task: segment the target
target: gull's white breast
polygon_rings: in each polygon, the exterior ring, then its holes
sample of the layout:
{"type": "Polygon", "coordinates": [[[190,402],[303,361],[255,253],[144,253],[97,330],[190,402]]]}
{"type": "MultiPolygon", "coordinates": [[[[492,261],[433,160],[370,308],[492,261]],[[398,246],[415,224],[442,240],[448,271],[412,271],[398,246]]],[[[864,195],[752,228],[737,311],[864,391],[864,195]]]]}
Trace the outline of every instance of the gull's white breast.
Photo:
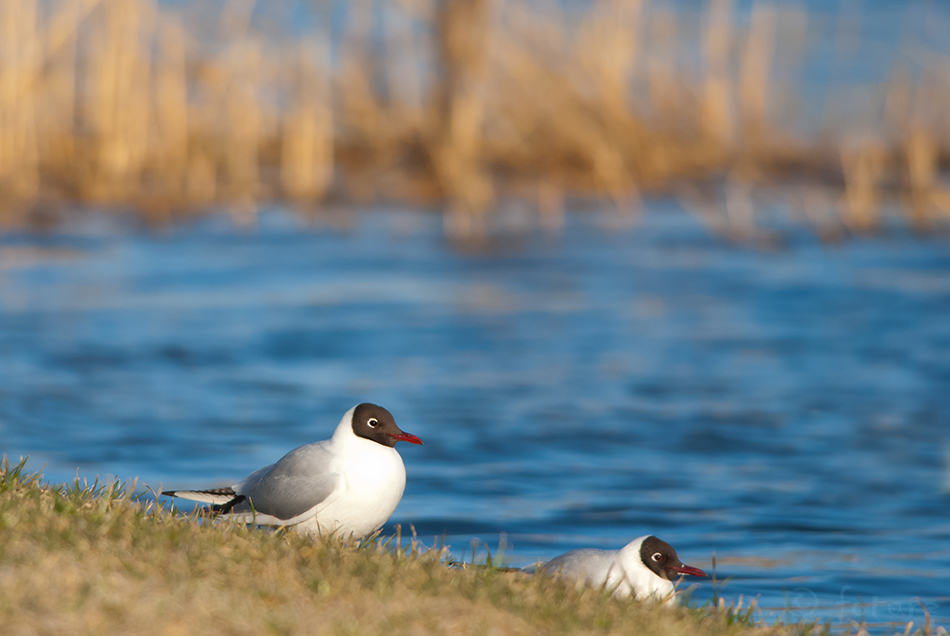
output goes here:
{"type": "Polygon", "coordinates": [[[307,519],[294,527],[299,532],[361,536],[369,534],[382,527],[395,510],[404,492],[406,480],[405,468],[400,455],[396,450],[365,439],[352,436],[334,445],[342,447],[333,449],[338,455],[328,468],[342,476],[342,488],[328,500],[315,507],[307,519]]]}

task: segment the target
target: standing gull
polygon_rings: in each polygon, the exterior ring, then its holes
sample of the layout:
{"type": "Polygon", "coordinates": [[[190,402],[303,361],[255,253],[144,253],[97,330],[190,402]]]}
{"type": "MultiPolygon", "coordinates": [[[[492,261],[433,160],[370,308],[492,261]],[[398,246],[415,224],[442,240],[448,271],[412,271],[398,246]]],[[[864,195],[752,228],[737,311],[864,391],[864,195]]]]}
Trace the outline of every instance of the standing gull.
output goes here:
{"type": "Polygon", "coordinates": [[[620,550],[605,550],[588,548],[573,550],[559,556],[546,563],[527,567],[523,570],[530,573],[539,571],[567,578],[577,579],[579,585],[588,584],[611,590],[618,596],[633,596],[638,599],[673,600],[675,596],[674,580],[683,575],[706,576],[705,572],[697,568],[685,565],[681,562],[672,546],[652,535],[636,538],[620,550]]]}
{"type": "Polygon", "coordinates": [[[400,430],[388,409],[364,402],[346,411],[331,439],[301,446],[291,451],[275,463],[255,471],[232,487],[215,489],[166,491],[161,494],[212,504],[212,511],[220,516],[240,522],[291,528],[301,533],[362,537],[380,529],[395,510],[404,492],[406,477],[403,461],[394,447],[399,440],[422,445],[420,438],[400,430]]]}

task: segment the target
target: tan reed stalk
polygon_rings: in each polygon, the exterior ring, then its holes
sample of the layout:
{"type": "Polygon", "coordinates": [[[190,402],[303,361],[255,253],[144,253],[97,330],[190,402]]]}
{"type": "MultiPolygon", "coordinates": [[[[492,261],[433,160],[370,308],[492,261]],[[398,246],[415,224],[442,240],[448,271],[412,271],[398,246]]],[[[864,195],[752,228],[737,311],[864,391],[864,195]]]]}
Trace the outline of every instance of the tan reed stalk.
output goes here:
{"type": "Polygon", "coordinates": [[[706,70],[703,87],[702,116],[702,132],[713,146],[721,147],[728,154],[734,142],[733,99],[732,78],[730,72],[732,37],[732,0],[711,0],[705,40],[705,52],[706,70]]]}
{"type": "Polygon", "coordinates": [[[758,3],[753,6],[750,28],[746,45],[743,55],[740,76],[740,114],[745,142],[754,146],[762,142],[768,136],[768,106],[771,71],[774,52],[776,17],[776,12],[773,7],[762,3],[758,3]]]}
{"type": "MultiPolygon", "coordinates": [[[[80,26],[87,17],[99,4],[99,0],[64,0],[60,5],[54,8],[45,25],[41,26],[37,37],[44,40],[45,49],[42,61],[46,69],[45,74],[40,72],[36,74],[37,85],[43,87],[36,91],[35,98],[40,102],[37,107],[41,116],[39,129],[41,162],[44,170],[58,171],[77,162],[77,144],[74,121],[77,108],[77,54],[80,26]]],[[[56,175],[66,181],[66,175],[56,175]]]]}
{"type": "Polygon", "coordinates": [[[438,137],[430,149],[435,173],[450,200],[446,218],[446,229],[448,234],[468,238],[478,238],[487,232],[483,213],[493,205],[495,196],[493,185],[481,166],[482,127],[485,114],[483,101],[480,93],[486,69],[487,53],[491,46],[490,0],[449,0],[441,9],[438,19],[443,79],[438,137]]]}
{"type": "Polygon", "coordinates": [[[845,226],[853,232],[866,232],[879,224],[879,213],[881,201],[881,180],[885,172],[887,155],[884,148],[877,142],[868,142],[853,149],[843,147],[841,151],[841,159],[845,183],[845,190],[839,208],[845,226]]]}
{"type": "Polygon", "coordinates": [[[291,199],[313,201],[323,197],[330,185],[333,173],[333,118],[326,67],[329,61],[328,44],[325,37],[321,45],[316,39],[302,43],[296,64],[299,75],[290,85],[299,87],[291,106],[285,114],[282,135],[281,180],[284,191],[291,199]],[[316,65],[317,60],[323,61],[322,68],[316,65]]]}
{"type": "Polygon", "coordinates": [[[34,79],[43,53],[38,32],[38,7],[35,0],[25,0],[21,2],[0,2],[0,58],[9,61],[0,67],[0,181],[6,185],[7,195],[15,199],[29,199],[36,196],[39,184],[37,134],[36,123],[37,105],[34,99],[34,79]]]}
{"type": "Polygon", "coordinates": [[[678,43],[677,33],[678,29],[677,18],[671,9],[658,5],[653,5],[651,13],[651,34],[650,51],[647,62],[647,82],[652,113],[660,120],[675,119],[687,116],[684,110],[684,100],[678,82],[675,59],[678,43]]]}
{"type": "Polygon", "coordinates": [[[185,198],[187,171],[189,164],[189,106],[187,90],[186,48],[185,35],[181,22],[176,16],[161,16],[157,29],[158,55],[155,61],[153,106],[154,110],[154,124],[150,132],[150,151],[151,166],[154,176],[156,195],[166,201],[179,201],[185,198]]]}
{"type": "Polygon", "coordinates": [[[152,39],[155,21],[155,5],[147,0],[106,0],[99,9],[98,22],[88,43],[89,48],[85,71],[86,82],[80,99],[84,125],[90,129],[88,147],[91,153],[91,172],[82,186],[86,195],[100,202],[129,196],[138,189],[145,160],[151,102],[150,89],[150,47],[144,45],[152,39]]]}

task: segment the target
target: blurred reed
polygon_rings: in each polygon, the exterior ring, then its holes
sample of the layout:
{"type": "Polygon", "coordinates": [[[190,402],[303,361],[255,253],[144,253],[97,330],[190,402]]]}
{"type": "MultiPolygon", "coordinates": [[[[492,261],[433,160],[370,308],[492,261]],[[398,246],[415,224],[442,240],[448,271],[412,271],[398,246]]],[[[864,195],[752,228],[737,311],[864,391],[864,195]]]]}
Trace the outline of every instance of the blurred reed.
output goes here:
{"type": "MultiPolygon", "coordinates": [[[[565,5],[557,0],[406,0],[392,3],[352,0],[344,27],[329,27],[333,6],[316,4],[314,28],[261,24],[253,0],[232,0],[209,23],[206,3],[163,4],[154,0],[22,0],[0,3],[0,223],[26,224],[86,207],[134,210],[153,223],[200,211],[227,209],[241,222],[253,222],[260,204],[282,200],[313,214],[327,201],[401,200],[415,205],[445,202],[447,232],[460,237],[482,237],[507,198],[530,202],[544,228],[562,227],[565,196],[606,198],[622,212],[637,213],[643,193],[674,195],[718,232],[753,235],[780,190],[793,216],[823,231],[870,231],[895,210],[918,229],[945,227],[950,220],[950,189],[943,183],[950,152],[950,58],[912,43],[912,71],[894,72],[884,84],[828,101],[833,106],[812,133],[795,112],[802,99],[800,64],[810,36],[829,17],[811,16],[795,5],[757,3],[743,20],[730,0],[711,0],[696,14],[648,0],[603,0],[565,5]]],[[[853,15],[838,15],[835,50],[854,49],[853,15]]]]}

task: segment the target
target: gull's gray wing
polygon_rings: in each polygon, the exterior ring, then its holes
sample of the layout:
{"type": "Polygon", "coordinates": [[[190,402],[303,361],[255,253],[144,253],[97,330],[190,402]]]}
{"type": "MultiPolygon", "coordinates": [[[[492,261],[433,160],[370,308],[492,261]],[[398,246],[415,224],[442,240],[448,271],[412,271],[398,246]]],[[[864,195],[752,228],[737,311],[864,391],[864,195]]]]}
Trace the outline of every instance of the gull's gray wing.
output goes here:
{"type": "Polygon", "coordinates": [[[254,513],[269,515],[284,522],[305,513],[320,504],[336,497],[346,487],[341,475],[330,467],[333,456],[321,442],[295,448],[277,462],[252,473],[235,487],[235,492],[247,498],[237,503],[227,512],[231,514],[254,513]]]}
{"type": "Polygon", "coordinates": [[[616,551],[590,548],[573,550],[554,558],[543,566],[544,571],[550,574],[560,573],[567,576],[581,579],[586,578],[590,579],[597,584],[603,583],[616,556],[616,551]]]}

